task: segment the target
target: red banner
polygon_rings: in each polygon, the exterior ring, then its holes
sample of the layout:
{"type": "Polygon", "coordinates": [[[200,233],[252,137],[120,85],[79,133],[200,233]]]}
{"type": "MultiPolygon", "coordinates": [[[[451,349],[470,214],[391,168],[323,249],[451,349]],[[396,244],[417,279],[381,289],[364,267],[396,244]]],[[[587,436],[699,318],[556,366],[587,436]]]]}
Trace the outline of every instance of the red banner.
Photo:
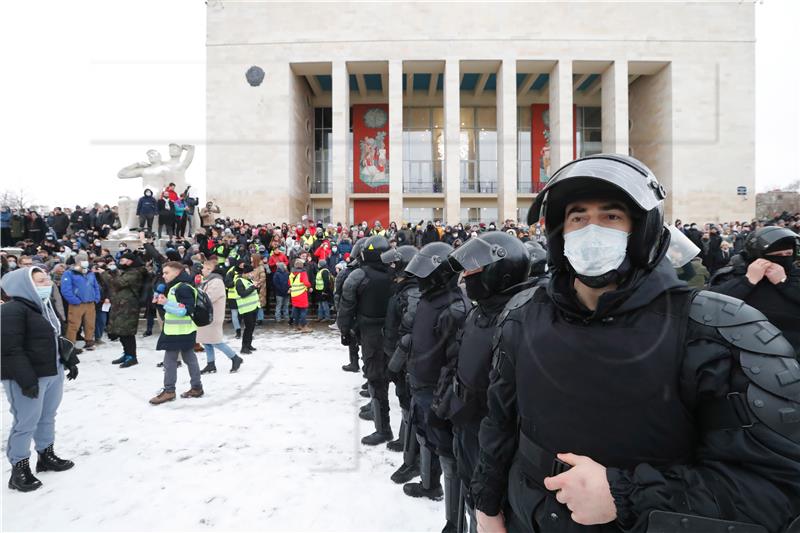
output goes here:
{"type": "Polygon", "coordinates": [[[383,227],[388,228],[390,223],[389,218],[389,201],[384,199],[371,200],[363,199],[353,199],[354,213],[353,224],[359,224],[363,221],[367,222],[370,228],[372,228],[376,220],[380,220],[383,227]]]}
{"type": "MultiPolygon", "coordinates": [[[[545,185],[557,168],[552,168],[550,161],[550,129],[549,104],[531,104],[531,136],[532,176],[533,192],[539,192],[545,185]]],[[[573,106],[573,160],[576,156],[576,106],[573,106]]]]}
{"type": "Polygon", "coordinates": [[[353,129],[353,193],[389,193],[389,155],[388,104],[360,104],[352,106],[353,129]]]}

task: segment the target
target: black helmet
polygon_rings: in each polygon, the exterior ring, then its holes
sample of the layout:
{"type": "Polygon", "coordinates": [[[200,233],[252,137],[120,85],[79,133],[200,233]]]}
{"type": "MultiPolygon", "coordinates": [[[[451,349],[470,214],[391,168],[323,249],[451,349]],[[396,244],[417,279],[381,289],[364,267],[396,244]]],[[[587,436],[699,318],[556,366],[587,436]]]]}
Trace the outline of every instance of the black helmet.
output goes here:
{"type": "Polygon", "coordinates": [[[457,272],[483,269],[480,273],[469,277],[477,276],[482,286],[477,293],[487,296],[501,292],[528,279],[529,267],[529,255],[523,243],[515,237],[505,232],[488,232],[468,241],[451,253],[448,260],[453,270],[457,272]]]}
{"type": "Polygon", "coordinates": [[[368,238],[361,238],[356,241],[353,246],[351,250],[350,255],[351,264],[357,264],[360,259],[361,251],[364,245],[368,238]]]}
{"type": "Polygon", "coordinates": [[[363,262],[366,263],[376,264],[381,262],[381,254],[389,249],[390,247],[388,240],[384,237],[380,235],[376,235],[368,238],[364,244],[360,256],[363,262]]]}
{"type": "Polygon", "coordinates": [[[416,254],[405,268],[405,272],[413,275],[420,279],[420,286],[423,292],[445,284],[456,276],[448,261],[449,254],[453,251],[453,247],[443,242],[433,242],[426,245],[416,254]]]}
{"type": "Polygon", "coordinates": [[[381,261],[387,265],[394,264],[395,271],[398,273],[403,273],[406,267],[413,258],[418,252],[414,246],[408,245],[403,245],[396,248],[392,248],[381,254],[381,261]]]}
{"type": "Polygon", "coordinates": [[[563,226],[566,206],[571,202],[581,199],[608,197],[620,199],[628,206],[635,221],[633,230],[628,240],[627,258],[634,268],[651,269],[660,259],[669,240],[669,233],[664,226],[663,201],[666,197],[666,191],[649,168],[635,158],[618,154],[598,154],[585,157],[568,163],[560,168],[534,200],[528,214],[528,223],[532,225],[541,217],[545,218],[546,233],[549,251],[549,261],[554,269],[563,270],[566,266],[564,250],[563,226]]]}
{"type": "Polygon", "coordinates": [[[541,244],[534,240],[530,240],[524,243],[528,251],[530,268],[529,275],[531,277],[535,277],[543,275],[547,272],[547,251],[543,248],[541,244]]]}
{"type": "Polygon", "coordinates": [[[744,247],[748,262],[764,257],[769,252],[791,248],[794,252],[793,257],[797,255],[798,247],[800,247],[800,237],[788,228],[775,226],[768,226],[749,233],[745,241],[744,247]]]}

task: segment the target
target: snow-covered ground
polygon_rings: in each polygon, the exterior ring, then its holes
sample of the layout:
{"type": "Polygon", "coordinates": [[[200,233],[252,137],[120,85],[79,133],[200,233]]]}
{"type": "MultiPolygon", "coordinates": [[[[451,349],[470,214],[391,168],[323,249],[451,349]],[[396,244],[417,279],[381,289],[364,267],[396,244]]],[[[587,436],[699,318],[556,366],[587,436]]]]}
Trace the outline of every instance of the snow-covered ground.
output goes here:
{"type": "MultiPolygon", "coordinates": [[[[74,469],[63,473],[42,473],[43,488],[25,495],[2,486],[2,530],[92,531],[153,530],[438,531],[444,525],[443,503],[408,498],[388,477],[402,462],[401,454],[388,451],[383,445],[372,448],[360,445],[359,438],[373,431],[373,424],[357,418],[359,406],[367,401],[358,396],[362,375],[343,372],[339,367],[347,362],[347,350],[339,342],[338,333],[319,325],[313,334],[290,334],[286,326],[270,324],[256,329],[255,353],[246,357],[239,374],[229,374],[230,362],[217,352],[219,373],[202,377],[206,396],[153,406],[147,402],[162,387],[162,370],[156,367],[162,353],[154,350],[156,338],[139,339],[139,366],[121,370],[109,362],[120,354],[121,344],[108,342],[100,349],[82,354],[79,379],[65,385],[65,395],[57,419],[56,452],[76,462],[74,469]]],[[[11,419],[5,395],[1,395],[2,435],[4,453],[11,419]]],[[[396,434],[400,425],[399,406],[391,388],[392,425],[396,434]]],[[[185,365],[178,370],[178,394],[189,388],[185,365]]],[[[4,460],[3,483],[9,478],[10,468],[4,460]]],[[[229,337],[230,344],[238,351],[240,343],[229,337]]],[[[206,358],[198,353],[202,368],[206,358]]]]}

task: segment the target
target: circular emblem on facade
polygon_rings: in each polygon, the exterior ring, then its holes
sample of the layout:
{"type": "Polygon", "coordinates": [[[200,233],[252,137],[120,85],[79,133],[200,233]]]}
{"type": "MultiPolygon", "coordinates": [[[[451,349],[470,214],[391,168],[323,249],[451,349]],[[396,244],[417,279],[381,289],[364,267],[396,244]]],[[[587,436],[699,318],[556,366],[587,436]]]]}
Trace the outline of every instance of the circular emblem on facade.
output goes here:
{"type": "Polygon", "coordinates": [[[383,127],[386,123],[388,119],[387,113],[383,109],[379,108],[370,108],[365,114],[363,119],[364,123],[367,127],[375,129],[379,129],[383,127]]]}
{"type": "Polygon", "coordinates": [[[254,87],[259,86],[262,82],[265,75],[264,70],[257,66],[251,66],[246,72],[246,79],[249,84],[254,87]]]}

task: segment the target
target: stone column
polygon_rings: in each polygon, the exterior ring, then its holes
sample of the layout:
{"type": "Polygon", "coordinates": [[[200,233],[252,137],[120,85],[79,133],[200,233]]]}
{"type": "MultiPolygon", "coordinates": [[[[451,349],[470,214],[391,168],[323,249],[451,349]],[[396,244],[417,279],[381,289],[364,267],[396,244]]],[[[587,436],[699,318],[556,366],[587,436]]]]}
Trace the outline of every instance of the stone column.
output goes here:
{"type": "Polygon", "coordinates": [[[445,60],[444,83],[445,148],[444,174],[443,178],[445,198],[444,218],[447,223],[456,224],[460,219],[460,69],[459,60],[450,58],[445,60]]]}
{"type": "Polygon", "coordinates": [[[352,176],[348,176],[348,142],[350,108],[349,95],[349,77],[345,61],[334,61],[332,67],[332,166],[332,200],[331,219],[333,223],[341,222],[345,224],[352,223],[348,219],[348,207],[347,186],[348,180],[352,180],[352,176]]]}
{"type": "Polygon", "coordinates": [[[497,75],[497,84],[496,88],[497,100],[497,135],[498,145],[497,149],[498,157],[497,169],[498,179],[498,223],[507,219],[516,220],[517,196],[517,102],[516,73],[516,59],[512,58],[503,59],[497,75]]]}
{"type": "Polygon", "coordinates": [[[403,78],[403,67],[402,60],[390,60],[389,65],[389,74],[388,78],[389,90],[389,151],[390,155],[389,170],[389,188],[390,192],[389,203],[389,220],[401,223],[403,212],[403,88],[402,84],[403,78]]]}
{"type": "Polygon", "coordinates": [[[549,76],[549,109],[551,144],[551,173],[553,173],[564,164],[573,160],[573,99],[572,66],[571,60],[561,58],[554,67],[549,76]]]}
{"type": "Polygon", "coordinates": [[[628,110],[628,67],[627,60],[615,60],[602,74],[601,80],[602,124],[602,152],[607,153],[617,153],[627,155],[629,151],[628,110]]]}

